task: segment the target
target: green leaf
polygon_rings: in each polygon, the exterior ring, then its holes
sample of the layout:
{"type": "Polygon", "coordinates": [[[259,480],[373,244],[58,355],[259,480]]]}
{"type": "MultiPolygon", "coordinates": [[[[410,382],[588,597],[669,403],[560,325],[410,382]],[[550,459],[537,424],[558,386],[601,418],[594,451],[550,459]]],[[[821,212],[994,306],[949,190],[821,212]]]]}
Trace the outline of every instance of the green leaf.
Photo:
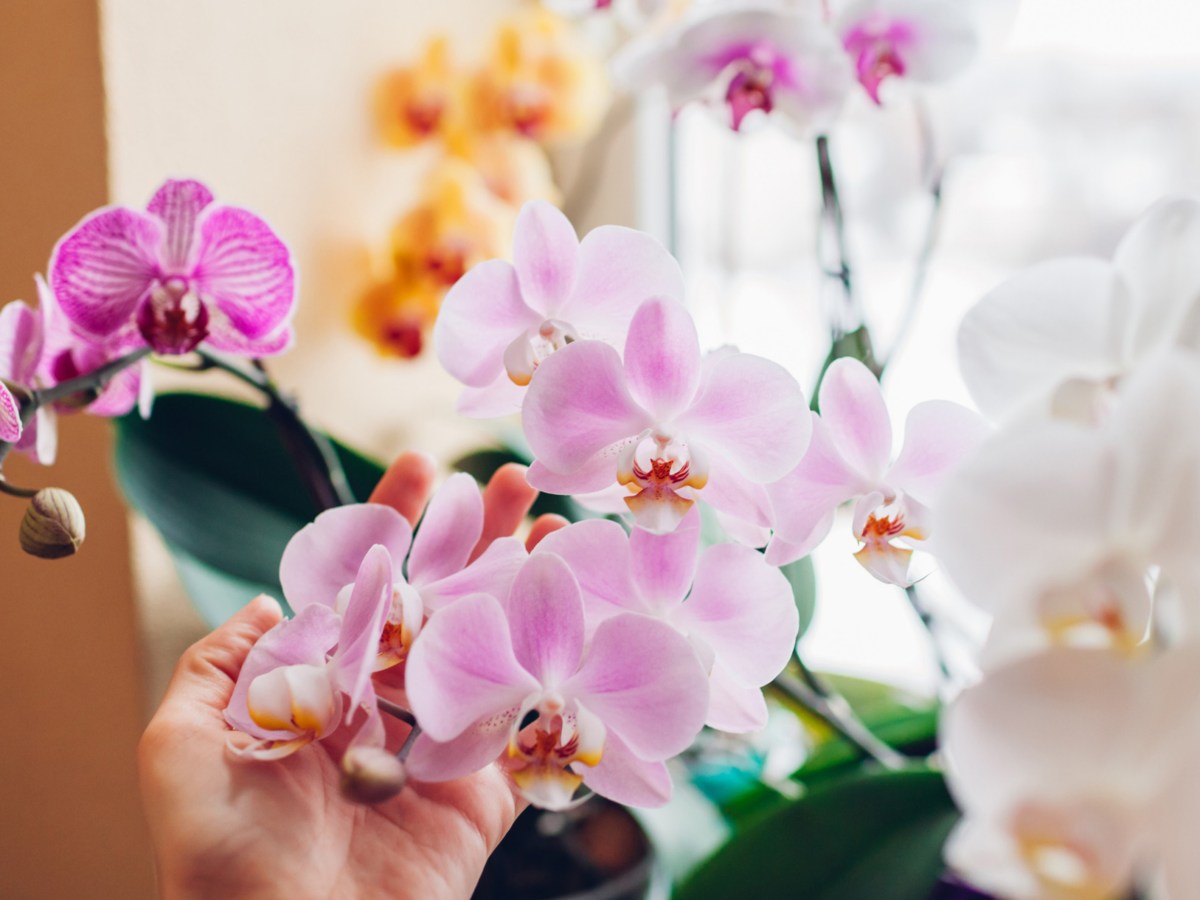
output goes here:
{"type": "MultiPolygon", "coordinates": [[[[180,549],[168,545],[179,576],[194,606],[205,622],[214,626],[226,620],[255,596],[266,593],[283,603],[282,590],[277,582],[270,584],[258,584],[240,579],[206,565],[180,549]]],[[[285,611],[291,612],[284,603],[285,611]]]]}
{"type": "Polygon", "coordinates": [[[815,612],[817,587],[812,558],[807,556],[783,566],[780,570],[790,582],[799,615],[799,637],[804,635],[811,624],[815,612]]]}
{"type": "MultiPolygon", "coordinates": [[[[156,399],[153,417],[146,421],[133,414],[117,421],[116,473],[128,501],[155,525],[180,560],[180,569],[202,613],[206,607],[200,590],[217,590],[212,578],[223,577],[229,591],[237,585],[271,588],[278,598],[278,564],[289,538],[319,513],[273,425],[258,407],[217,397],[192,394],[166,394],[156,399]],[[207,571],[197,569],[188,563],[200,563],[207,571]]],[[[355,495],[365,500],[383,473],[383,466],[343,446],[335,445],[355,495]]]]}
{"type": "Polygon", "coordinates": [[[761,819],[734,838],[695,872],[676,895],[679,900],[724,900],[731,897],[778,898],[802,897],[806,900],[861,900],[878,897],[890,900],[926,900],[943,869],[941,848],[958,816],[940,774],[922,769],[898,772],[860,773],[823,785],[761,819]]]}

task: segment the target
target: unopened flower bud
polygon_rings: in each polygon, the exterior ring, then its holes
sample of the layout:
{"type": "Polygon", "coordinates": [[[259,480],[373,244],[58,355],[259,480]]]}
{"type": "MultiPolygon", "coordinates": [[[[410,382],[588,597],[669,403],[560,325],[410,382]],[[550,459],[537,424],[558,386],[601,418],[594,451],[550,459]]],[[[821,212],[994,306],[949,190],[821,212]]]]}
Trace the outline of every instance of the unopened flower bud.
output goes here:
{"type": "Polygon", "coordinates": [[[84,513],[79,503],[71,493],[59,488],[47,488],[40,491],[32,498],[22,521],[19,534],[20,545],[26,553],[43,559],[58,559],[73,555],[84,541],[86,531],[84,513]]]}
{"type": "Polygon", "coordinates": [[[405,767],[396,756],[381,748],[364,746],[350,748],[343,757],[341,765],[342,772],[340,786],[343,796],[354,802],[365,804],[376,804],[391,798],[400,792],[408,781],[405,767]]]}

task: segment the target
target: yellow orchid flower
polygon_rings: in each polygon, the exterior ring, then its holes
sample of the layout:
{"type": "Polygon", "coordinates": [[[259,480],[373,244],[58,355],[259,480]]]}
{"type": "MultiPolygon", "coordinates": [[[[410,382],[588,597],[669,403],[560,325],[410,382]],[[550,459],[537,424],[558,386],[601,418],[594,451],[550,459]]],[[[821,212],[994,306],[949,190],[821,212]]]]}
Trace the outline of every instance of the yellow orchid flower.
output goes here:
{"type": "Polygon", "coordinates": [[[455,106],[461,105],[462,76],[452,68],[448,40],[438,36],[428,43],[420,60],[414,65],[393,70],[381,80],[376,91],[375,102],[376,116],[381,135],[386,143],[397,148],[412,147],[442,133],[453,114],[455,106]]]}

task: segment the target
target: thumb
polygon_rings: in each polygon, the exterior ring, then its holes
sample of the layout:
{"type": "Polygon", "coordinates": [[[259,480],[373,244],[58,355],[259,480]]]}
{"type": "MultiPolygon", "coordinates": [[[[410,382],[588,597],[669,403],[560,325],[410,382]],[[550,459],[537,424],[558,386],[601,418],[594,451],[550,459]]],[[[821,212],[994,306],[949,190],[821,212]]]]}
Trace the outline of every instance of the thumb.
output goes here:
{"type": "Polygon", "coordinates": [[[227,705],[239,672],[249,652],[260,637],[283,618],[279,603],[267,595],[260,595],[212,632],[191,646],[181,657],[160,707],[160,713],[210,711],[220,716],[227,705]]]}

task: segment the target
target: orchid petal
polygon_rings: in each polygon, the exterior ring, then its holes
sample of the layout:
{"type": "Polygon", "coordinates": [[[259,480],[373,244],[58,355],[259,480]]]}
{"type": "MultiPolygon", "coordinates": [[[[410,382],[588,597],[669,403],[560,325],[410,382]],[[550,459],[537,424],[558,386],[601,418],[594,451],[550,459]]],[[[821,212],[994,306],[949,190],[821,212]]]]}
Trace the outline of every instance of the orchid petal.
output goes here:
{"type": "Polygon", "coordinates": [[[553,690],[573,674],[579,667],[584,641],[584,622],[583,603],[578,583],[565,562],[552,553],[538,553],[531,556],[515,577],[507,604],[507,608],[515,656],[524,669],[538,679],[546,690],[553,690]]]}
{"type": "Polygon", "coordinates": [[[670,617],[670,621],[690,636],[699,638],[712,649],[717,659],[736,677],[751,685],[760,686],[769,682],[781,672],[795,650],[799,621],[792,590],[785,576],[754,550],[735,544],[718,544],[705,551],[699,562],[691,595],[670,617]]]}
{"type": "Polygon", "coordinates": [[[639,306],[648,299],[659,297],[682,301],[684,296],[683,276],[679,264],[656,238],[639,231],[617,226],[602,226],[588,233],[580,243],[578,275],[569,301],[559,308],[557,316],[570,322],[583,338],[601,340],[617,347],[623,346],[632,320],[639,306]]]}
{"type": "Polygon", "coordinates": [[[295,335],[292,327],[286,324],[273,333],[260,338],[247,338],[220,309],[210,310],[209,333],[205,340],[205,345],[215,350],[233,355],[254,358],[263,358],[278,355],[288,350],[294,342],[295,335]]]}
{"type": "Polygon", "coordinates": [[[142,362],[121,371],[111,377],[99,396],[87,408],[88,413],[96,416],[115,417],[126,415],[137,406],[143,389],[143,381],[148,381],[147,373],[148,363],[142,362]]]}
{"type": "Polygon", "coordinates": [[[196,264],[191,274],[196,290],[204,300],[210,300],[229,320],[238,333],[252,341],[274,336],[291,317],[295,302],[295,278],[289,250],[265,221],[246,210],[227,206],[211,208],[203,217],[200,224],[196,264]]]}
{"type": "Polygon", "coordinates": [[[982,443],[989,430],[985,421],[971,410],[947,401],[934,400],[921,403],[911,409],[906,422],[904,445],[886,477],[890,485],[924,505],[932,507],[942,483],[953,468],[960,464],[982,443]]]}
{"type": "Polygon", "coordinates": [[[730,351],[717,351],[707,355],[702,363],[700,388],[692,405],[678,420],[678,427],[692,440],[714,454],[722,454],[746,479],[761,484],[776,481],[798,464],[808,445],[811,425],[805,398],[795,379],[782,367],[761,357],[730,351]]]}
{"type": "Polygon", "coordinates": [[[456,379],[469,387],[482,388],[499,379],[511,384],[504,371],[503,352],[517,336],[538,325],[544,317],[530,309],[523,299],[516,272],[510,264],[502,260],[490,260],[473,267],[451,288],[442,302],[433,334],[437,356],[444,368],[456,379]]]}
{"type": "Polygon", "coordinates": [[[648,762],[637,757],[619,737],[610,731],[606,737],[603,754],[598,764],[592,767],[576,763],[571,767],[583,777],[584,783],[593,791],[617,803],[646,808],[659,807],[668,802],[672,792],[672,782],[666,765],[661,761],[648,762]]]}
{"type": "Polygon", "coordinates": [[[32,387],[44,346],[43,314],[36,311],[21,301],[13,301],[0,308],[0,377],[32,387]]]}
{"type": "Polygon", "coordinates": [[[622,453],[635,439],[626,438],[600,450],[569,474],[561,474],[550,469],[539,461],[535,461],[530,465],[527,478],[531,486],[542,492],[561,495],[573,495],[592,494],[610,490],[614,493],[609,499],[617,502],[609,503],[615,513],[624,513],[626,509],[622,500],[629,495],[627,489],[617,482],[618,466],[622,453]]]}
{"type": "Polygon", "coordinates": [[[636,435],[652,424],[651,418],[634,400],[626,386],[620,356],[614,348],[596,341],[580,341],[554,353],[542,363],[527,392],[523,407],[523,423],[527,439],[538,461],[555,473],[570,474],[581,468],[598,453],[625,439],[636,435]]]}
{"type": "Polygon", "coordinates": [[[235,758],[259,761],[272,761],[286,758],[314,741],[314,736],[307,734],[289,739],[257,739],[243,745],[239,742],[242,740],[235,737],[235,733],[231,733],[226,740],[226,745],[229,751],[235,758]]]}
{"type": "Polygon", "coordinates": [[[1121,373],[1124,363],[1123,347],[1129,330],[1130,298],[1122,277],[1111,263],[1095,259],[1079,258],[1050,261],[1033,267],[1004,282],[975,305],[964,317],[958,336],[959,363],[963,378],[977,407],[994,422],[1037,403],[1046,406],[1055,389],[1072,378],[1101,383],[1121,373]]]}
{"type": "Polygon", "coordinates": [[[159,219],[125,207],[107,207],[87,216],[56,244],[50,263],[50,284],[63,314],[82,331],[98,337],[110,336],[129,326],[139,303],[157,275],[158,253],[165,229],[159,219]]]}
{"type": "Polygon", "coordinates": [[[29,441],[29,449],[34,460],[39,464],[45,466],[52,465],[56,459],[58,444],[57,413],[51,408],[43,407],[38,409],[25,432],[24,438],[29,441]]]}
{"type": "Polygon", "coordinates": [[[877,377],[862,363],[852,357],[835,360],[826,372],[820,388],[820,417],[837,452],[850,468],[872,483],[880,482],[891,458],[893,437],[889,414],[877,377]]]}
{"type": "Polygon", "coordinates": [[[383,545],[397,570],[407,554],[411,540],[411,529],[406,520],[392,507],[369,503],[339,507],[325,511],[293,537],[285,548],[280,565],[280,582],[289,605],[298,612],[314,604],[334,608],[338,594],[344,587],[354,582],[365,557],[374,545],[383,545]]]}
{"type": "Polygon", "coordinates": [[[417,738],[405,763],[411,777],[420,781],[436,782],[454,780],[478,771],[494,761],[503,753],[509,739],[510,720],[502,717],[494,721],[490,720],[471,726],[449,742],[437,742],[424,732],[417,738]]]}
{"type": "Polygon", "coordinates": [[[558,310],[570,294],[575,281],[579,263],[579,243],[573,226],[562,212],[546,201],[536,200],[526,203],[519,213],[514,231],[513,258],[521,293],[527,305],[547,318],[558,317],[558,310]]]}
{"type": "Polygon", "coordinates": [[[227,723],[233,728],[261,738],[276,740],[291,740],[295,734],[290,731],[273,731],[260,728],[249,716],[247,698],[251,683],[259,676],[275,669],[292,665],[319,665],[324,663],[327,655],[337,642],[340,628],[340,617],[330,608],[318,605],[302,610],[293,619],[281,621],[261,637],[250,651],[240,671],[228,705],[224,713],[227,723]]]}
{"type": "Polygon", "coordinates": [[[698,494],[714,510],[743,524],[740,537],[760,536],[762,529],[768,528],[772,520],[771,501],[768,489],[743,475],[736,467],[719,454],[709,453],[707,458],[708,470],[708,482],[698,494]]]}
{"type": "Polygon", "coordinates": [[[631,578],[629,539],[623,528],[614,521],[593,519],[574,523],[547,536],[540,542],[533,554],[552,553],[564,560],[576,578],[582,593],[586,612],[611,615],[623,609],[646,612],[631,578]]]}
{"type": "Polygon", "coordinates": [[[448,741],[461,734],[475,723],[520,707],[525,698],[541,688],[536,679],[522,668],[514,655],[508,621],[498,600],[486,595],[475,595],[463,598],[431,617],[409,653],[405,675],[406,687],[411,707],[422,727],[435,740],[448,741]]]}
{"type": "Polygon", "coordinates": [[[640,306],[631,323],[624,351],[625,370],[630,393],[641,406],[652,413],[659,422],[668,422],[689,405],[699,387],[701,358],[698,335],[693,320],[681,303],[667,299],[650,299],[640,306]]]}
{"type": "Polygon", "coordinates": [[[4,385],[0,383],[0,441],[14,443],[21,439],[23,431],[20,407],[13,395],[4,385]]]}
{"type": "Polygon", "coordinates": [[[196,231],[196,223],[202,211],[213,202],[213,196],[206,186],[195,180],[168,180],[158,190],[148,204],[147,211],[162,220],[165,226],[165,231],[162,249],[162,259],[165,266],[174,273],[182,272],[188,265],[196,231]]]}
{"type": "Polygon", "coordinates": [[[670,626],[653,618],[627,613],[606,620],[597,627],[587,655],[578,673],[564,685],[564,694],[574,695],[603,721],[610,731],[617,733],[635,755],[646,760],[660,760],[678,754],[688,746],[702,727],[708,704],[707,679],[692,647],[670,626]]]}
{"type": "Polygon", "coordinates": [[[431,499],[417,530],[408,563],[408,579],[414,586],[421,587],[463,570],[482,532],[484,519],[484,508],[480,490],[474,479],[466,473],[456,473],[447,480],[431,499]]]}
{"type": "Polygon", "coordinates": [[[370,548],[361,562],[343,618],[336,654],[333,659],[339,686],[349,697],[348,723],[368,690],[382,632],[391,610],[393,591],[393,567],[388,548],[377,543],[370,548]]]}
{"type": "Polygon", "coordinates": [[[629,536],[629,553],[632,577],[640,595],[652,611],[661,613],[681,603],[693,583],[700,543],[700,513],[694,507],[672,533],[657,535],[635,527],[629,536]]]}
{"type": "Polygon", "coordinates": [[[515,537],[498,538],[475,560],[464,568],[434,581],[420,583],[420,594],[426,609],[432,614],[460,598],[471,594],[484,593],[502,600],[507,597],[514,578],[526,559],[527,554],[521,541],[515,537]]]}
{"type": "Polygon", "coordinates": [[[768,712],[761,688],[744,682],[736,677],[718,659],[714,664],[709,678],[710,702],[705,725],[729,733],[739,734],[758,731],[767,725],[768,712]]]}

